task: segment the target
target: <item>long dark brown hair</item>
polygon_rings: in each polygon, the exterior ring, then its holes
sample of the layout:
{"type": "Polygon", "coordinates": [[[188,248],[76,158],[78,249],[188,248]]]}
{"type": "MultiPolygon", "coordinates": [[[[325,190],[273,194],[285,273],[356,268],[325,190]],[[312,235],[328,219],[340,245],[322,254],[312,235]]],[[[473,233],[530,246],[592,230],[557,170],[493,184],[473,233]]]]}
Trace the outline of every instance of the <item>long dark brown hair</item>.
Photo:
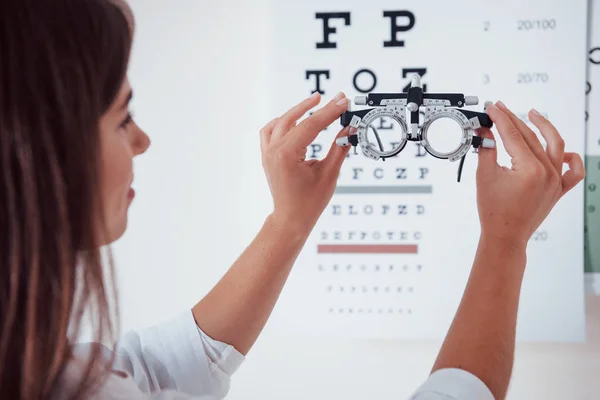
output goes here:
{"type": "MultiPolygon", "coordinates": [[[[10,399],[47,399],[54,395],[61,375],[71,356],[71,339],[78,337],[83,315],[91,317],[95,342],[110,342],[116,333],[112,289],[106,271],[112,271],[112,263],[102,263],[101,247],[104,234],[101,198],[99,158],[99,120],[114,100],[126,75],[132,38],[132,19],[126,8],[109,0],[1,0],[0,5],[0,397],[10,399]]],[[[101,348],[95,348],[89,356],[90,363],[82,374],[80,396],[105,377],[108,369],[100,369],[102,376],[96,373],[101,348]]]]}

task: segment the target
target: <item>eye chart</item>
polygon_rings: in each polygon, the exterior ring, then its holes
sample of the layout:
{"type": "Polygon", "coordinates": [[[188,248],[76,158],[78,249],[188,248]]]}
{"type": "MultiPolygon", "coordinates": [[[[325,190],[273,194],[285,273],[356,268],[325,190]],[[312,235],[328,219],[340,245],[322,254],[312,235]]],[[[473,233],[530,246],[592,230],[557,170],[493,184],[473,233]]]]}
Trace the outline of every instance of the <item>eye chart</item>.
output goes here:
{"type": "MultiPolygon", "coordinates": [[[[500,3],[470,0],[415,2],[385,0],[363,1],[308,0],[300,2],[273,2],[273,32],[272,97],[280,113],[317,89],[323,95],[322,106],[342,90],[350,99],[370,93],[407,91],[414,73],[420,74],[425,92],[456,93],[479,97],[480,104],[466,109],[483,112],[483,102],[501,100],[527,122],[527,111],[534,107],[551,119],[567,140],[569,150],[585,154],[585,119],[576,117],[585,110],[587,34],[587,0],[575,0],[569,4],[513,0],[500,3]]],[[[397,156],[384,162],[367,159],[360,150],[345,161],[335,194],[300,255],[279,304],[291,332],[340,337],[420,339],[443,339],[456,310],[471,268],[480,235],[475,192],[476,154],[467,154],[461,182],[457,182],[458,162],[436,159],[412,142],[397,156]]],[[[584,190],[583,183],[562,200],[532,239],[528,251],[528,264],[520,305],[517,338],[521,340],[580,341],[585,337],[583,264],[584,260],[584,190]]],[[[323,158],[341,127],[338,121],[326,129],[308,149],[307,158],[323,158]]],[[[391,121],[382,120],[377,127],[381,132],[394,133],[391,121]]],[[[510,166],[510,159],[500,144],[499,163],[510,166]]],[[[389,135],[383,142],[395,140],[389,135]]]]}
{"type": "Polygon", "coordinates": [[[587,99],[587,109],[586,113],[587,129],[586,170],[587,174],[586,179],[585,230],[586,234],[585,245],[585,265],[587,293],[600,295],[600,116],[598,112],[600,108],[600,30],[594,24],[600,24],[600,3],[591,1],[590,5],[588,26],[589,32],[588,73],[588,79],[586,91],[587,99]]]}

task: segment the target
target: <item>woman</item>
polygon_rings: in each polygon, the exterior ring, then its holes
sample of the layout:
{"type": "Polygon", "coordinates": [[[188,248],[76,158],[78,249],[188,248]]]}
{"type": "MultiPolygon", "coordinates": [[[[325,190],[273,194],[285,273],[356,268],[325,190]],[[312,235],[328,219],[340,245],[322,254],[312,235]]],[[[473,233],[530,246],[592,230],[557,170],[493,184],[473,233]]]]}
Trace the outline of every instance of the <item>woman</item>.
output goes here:
{"type": "Polygon", "coordinates": [[[318,96],[311,97],[267,125],[260,133],[264,163],[274,197],[274,211],[255,241],[210,294],[180,318],[154,330],[128,335],[121,341],[118,355],[99,346],[72,349],[69,342],[76,339],[84,312],[88,310],[97,330],[94,342],[107,344],[113,339],[115,294],[110,288],[110,267],[105,277],[99,248],[118,239],[126,229],[128,208],[135,195],[131,187],[133,157],[143,153],[149,146],[148,136],[136,125],[127,109],[132,93],[126,76],[134,22],[126,3],[105,0],[18,0],[0,4],[0,171],[0,253],[1,277],[0,397],[14,399],[66,398],[66,393],[88,397],[91,392],[79,393],[79,389],[98,389],[89,385],[110,378],[99,398],[107,398],[107,391],[126,391],[122,398],[135,398],[133,393],[170,387],[188,393],[223,396],[228,388],[228,378],[251,347],[263,327],[302,244],[333,193],[337,176],[347,150],[333,145],[329,156],[321,162],[302,162],[305,147],[348,106],[343,95],[295,128],[296,121],[319,102],[318,96]]]}
{"type": "MultiPolygon", "coordinates": [[[[275,204],[260,233],[212,291],[189,311],[169,323],[125,335],[111,352],[107,346],[116,335],[116,294],[111,286],[112,265],[102,262],[101,248],[120,238],[127,226],[127,210],[134,198],[132,160],[149,148],[149,137],[136,125],[127,109],[132,93],[126,76],[133,33],[133,16],[124,2],[115,0],[17,0],[0,2],[0,268],[2,288],[0,294],[0,395],[8,399],[61,399],[65,398],[149,399],[211,399],[224,397],[229,388],[229,381],[262,330],[302,246],[332,196],[347,149],[333,145],[323,161],[305,161],[306,148],[324,128],[332,124],[347,107],[347,98],[342,94],[297,125],[297,121],[321,101],[317,93],[266,125],[260,133],[263,164],[275,204]],[[91,318],[95,330],[94,345],[73,346],[85,316],[91,318]]],[[[581,159],[571,154],[568,159],[573,171],[561,187],[561,196],[583,178],[581,159]]],[[[514,216],[499,213],[487,219],[486,231],[493,232],[514,216]]],[[[535,213],[534,230],[560,196],[555,196],[535,213]]],[[[512,135],[524,131],[504,122],[500,134],[512,135]]],[[[492,106],[490,116],[508,119],[509,111],[492,106]]],[[[489,158],[487,174],[501,174],[493,158],[489,158]]],[[[438,364],[449,370],[454,364],[442,352],[438,364]]],[[[549,191],[543,182],[532,201],[546,197],[549,191]]],[[[495,197],[489,184],[479,198],[489,201],[495,197]]],[[[526,191],[506,178],[506,191],[526,191]]],[[[488,390],[476,377],[468,377],[483,390],[488,390]]],[[[349,134],[346,128],[339,135],[349,134]]]]}

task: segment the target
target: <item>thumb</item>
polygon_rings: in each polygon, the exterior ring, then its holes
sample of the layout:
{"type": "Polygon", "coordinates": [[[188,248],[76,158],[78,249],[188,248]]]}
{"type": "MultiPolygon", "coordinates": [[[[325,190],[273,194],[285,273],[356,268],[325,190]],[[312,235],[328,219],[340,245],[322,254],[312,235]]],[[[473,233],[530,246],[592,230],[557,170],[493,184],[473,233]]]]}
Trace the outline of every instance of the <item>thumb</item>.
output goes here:
{"type": "Polygon", "coordinates": [[[337,135],[333,142],[327,155],[322,162],[326,170],[332,172],[339,173],[339,172],[351,146],[339,146],[336,144],[336,140],[341,137],[348,136],[351,128],[349,126],[342,129],[337,135]]]}
{"type": "MultiPolygon", "coordinates": [[[[497,165],[497,145],[493,148],[479,148],[479,156],[477,174],[485,174],[488,172],[493,170],[497,165]]],[[[494,136],[491,130],[487,128],[480,128],[477,132],[481,138],[494,139],[494,136]]]]}

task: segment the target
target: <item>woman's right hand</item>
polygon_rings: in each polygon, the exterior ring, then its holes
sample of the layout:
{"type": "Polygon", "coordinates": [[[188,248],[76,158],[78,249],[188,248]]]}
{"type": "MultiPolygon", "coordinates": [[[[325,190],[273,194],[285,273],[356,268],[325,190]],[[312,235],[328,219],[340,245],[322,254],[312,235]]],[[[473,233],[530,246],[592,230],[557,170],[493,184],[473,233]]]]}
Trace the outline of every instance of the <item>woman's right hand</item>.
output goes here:
{"type": "MultiPolygon", "coordinates": [[[[317,137],[325,129],[338,119],[348,108],[348,100],[342,91],[326,104],[299,123],[299,119],[320,103],[322,97],[316,91],[312,96],[306,99],[266,125],[260,132],[261,140],[262,161],[274,204],[274,209],[270,219],[277,220],[288,232],[293,231],[307,237],[333,196],[342,165],[349,151],[349,147],[339,147],[333,139],[325,159],[320,160],[314,159],[306,160],[307,148],[317,137]]],[[[345,127],[338,132],[336,138],[350,134],[350,127],[345,127]]]]}
{"type": "MultiPolygon", "coordinates": [[[[525,123],[516,116],[502,103],[488,106],[487,112],[495,124],[508,153],[512,158],[512,168],[502,167],[497,163],[497,149],[480,149],[477,175],[477,199],[482,232],[482,237],[493,240],[498,240],[508,245],[524,248],[531,237],[548,215],[559,199],[585,178],[584,163],[577,153],[565,153],[565,142],[555,127],[535,110],[530,111],[529,116],[531,122],[537,127],[547,143],[546,151],[537,136],[525,123]],[[563,175],[563,163],[569,164],[570,169],[563,175]]],[[[490,129],[481,129],[479,133],[481,137],[494,138],[490,129]]]]}

